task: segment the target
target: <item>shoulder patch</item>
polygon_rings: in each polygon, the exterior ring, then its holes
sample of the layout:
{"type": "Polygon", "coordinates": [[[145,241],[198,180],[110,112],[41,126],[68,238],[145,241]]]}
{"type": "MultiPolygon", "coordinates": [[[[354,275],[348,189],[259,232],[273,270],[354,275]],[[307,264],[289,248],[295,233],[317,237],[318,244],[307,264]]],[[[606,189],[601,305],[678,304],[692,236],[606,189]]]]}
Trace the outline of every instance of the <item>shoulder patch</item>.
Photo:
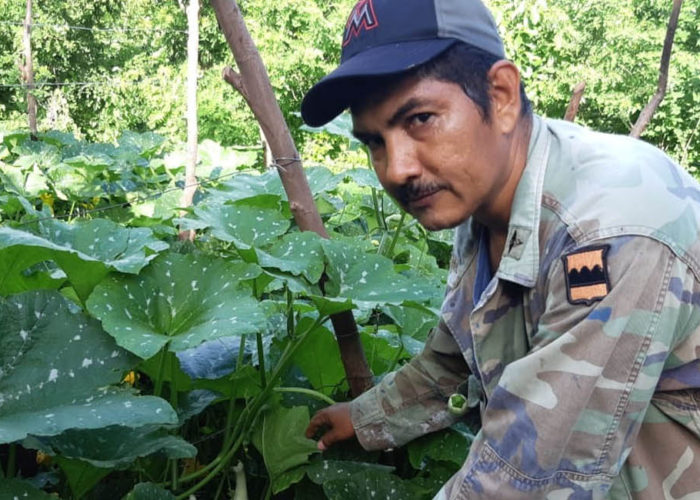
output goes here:
{"type": "Polygon", "coordinates": [[[579,304],[590,305],[594,302],[602,300],[610,292],[610,286],[607,269],[606,255],[610,245],[603,245],[581,249],[563,256],[564,268],[565,269],[568,301],[572,304],[579,304]]]}

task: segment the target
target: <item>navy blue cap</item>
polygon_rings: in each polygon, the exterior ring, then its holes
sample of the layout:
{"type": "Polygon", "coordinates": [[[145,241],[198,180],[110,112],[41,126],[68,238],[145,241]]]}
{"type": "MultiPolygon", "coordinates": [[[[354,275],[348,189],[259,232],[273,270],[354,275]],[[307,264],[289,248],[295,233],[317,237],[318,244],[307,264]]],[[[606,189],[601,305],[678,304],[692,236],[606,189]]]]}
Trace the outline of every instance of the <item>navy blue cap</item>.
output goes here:
{"type": "Polygon", "coordinates": [[[505,59],[503,45],[493,18],[481,0],[359,0],[351,12],[344,31],[341,64],[309,90],[303,100],[301,108],[302,117],[308,125],[319,126],[327,123],[349,106],[353,97],[352,83],[355,79],[399,74],[431,60],[460,40],[505,59]]]}

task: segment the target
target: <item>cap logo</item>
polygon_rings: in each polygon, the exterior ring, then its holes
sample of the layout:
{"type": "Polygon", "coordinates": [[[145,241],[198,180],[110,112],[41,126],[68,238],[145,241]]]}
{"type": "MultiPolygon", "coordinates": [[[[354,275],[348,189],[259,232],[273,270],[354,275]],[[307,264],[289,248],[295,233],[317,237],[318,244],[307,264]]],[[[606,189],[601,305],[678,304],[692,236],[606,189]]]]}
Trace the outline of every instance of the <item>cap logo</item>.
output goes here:
{"type": "Polygon", "coordinates": [[[568,254],[563,257],[565,268],[568,299],[571,304],[580,304],[589,305],[606,297],[610,290],[610,284],[607,269],[606,255],[610,245],[604,245],[595,247],[590,247],[568,254]]]}
{"type": "Polygon", "coordinates": [[[347,22],[343,39],[343,47],[347,46],[353,39],[358,37],[363,30],[370,30],[379,26],[375,13],[373,5],[373,0],[360,0],[353,9],[349,17],[347,22]]]}

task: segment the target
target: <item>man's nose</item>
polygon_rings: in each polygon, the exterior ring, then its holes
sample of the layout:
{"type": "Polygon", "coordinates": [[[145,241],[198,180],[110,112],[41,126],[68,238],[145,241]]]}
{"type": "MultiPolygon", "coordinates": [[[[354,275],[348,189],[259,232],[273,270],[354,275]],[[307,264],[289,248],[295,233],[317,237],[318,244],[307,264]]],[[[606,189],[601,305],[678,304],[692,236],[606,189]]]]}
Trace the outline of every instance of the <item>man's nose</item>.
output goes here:
{"type": "Polygon", "coordinates": [[[417,153],[416,149],[409,139],[399,137],[386,142],[386,174],[387,182],[393,185],[403,185],[416,178],[420,177],[422,169],[417,153]]]}

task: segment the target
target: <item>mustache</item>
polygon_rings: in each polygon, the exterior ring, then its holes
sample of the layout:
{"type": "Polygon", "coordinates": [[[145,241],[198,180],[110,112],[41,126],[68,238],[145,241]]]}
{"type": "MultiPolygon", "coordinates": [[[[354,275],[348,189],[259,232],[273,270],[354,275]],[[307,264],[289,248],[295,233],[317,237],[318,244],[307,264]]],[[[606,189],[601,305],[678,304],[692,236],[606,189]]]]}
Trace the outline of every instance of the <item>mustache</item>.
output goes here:
{"type": "Polygon", "coordinates": [[[422,198],[445,188],[447,186],[434,182],[423,183],[417,182],[412,182],[402,185],[395,189],[393,194],[398,202],[403,205],[407,205],[412,201],[422,198]]]}

